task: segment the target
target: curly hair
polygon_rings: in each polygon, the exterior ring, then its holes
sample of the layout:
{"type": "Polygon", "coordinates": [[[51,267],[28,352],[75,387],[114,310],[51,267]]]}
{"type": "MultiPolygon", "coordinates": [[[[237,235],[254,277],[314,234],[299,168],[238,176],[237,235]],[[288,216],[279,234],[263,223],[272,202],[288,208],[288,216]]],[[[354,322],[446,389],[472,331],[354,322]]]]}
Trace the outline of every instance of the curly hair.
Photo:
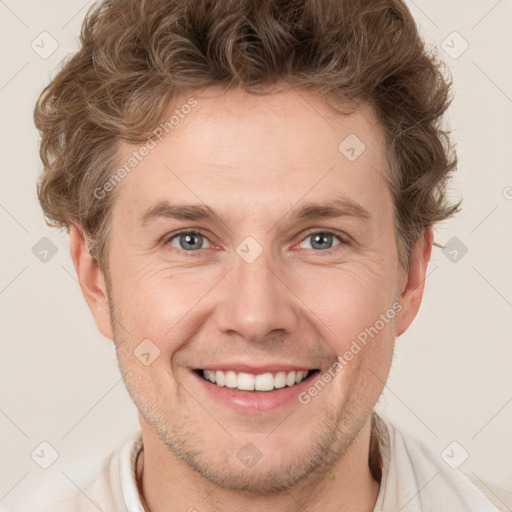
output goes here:
{"type": "Polygon", "coordinates": [[[446,185],[458,162],[447,131],[442,128],[442,118],[450,103],[450,80],[443,75],[443,63],[424,44],[408,9],[401,0],[190,0],[106,0],[90,8],[82,26],[79,51],[63,62],[58,72],[38,98],[34,112],[35,123],[41,134],[40,151],[43,169],[38,185],[38,197],[49,225],[69,228],[72,223],[80,226],[89,241],[91,254],[106,272],[110,214],[116,193],[98,196],[92,192],[112,177],[119,142],[137,143],[146,141],[155,127],[162,122],[177,94],[219,85],[224,91],[237,86],[252,94],[270,94],[280,85],[312,91],[337,112],[343,113],[338,104],[365,102],[371,105],[385,132],[388,164],[387,177],[394,203],[396,239],[400,264],[407,268],[411,249],[426,228],[458,212],[460,203],[448,205],[446,185]]]}

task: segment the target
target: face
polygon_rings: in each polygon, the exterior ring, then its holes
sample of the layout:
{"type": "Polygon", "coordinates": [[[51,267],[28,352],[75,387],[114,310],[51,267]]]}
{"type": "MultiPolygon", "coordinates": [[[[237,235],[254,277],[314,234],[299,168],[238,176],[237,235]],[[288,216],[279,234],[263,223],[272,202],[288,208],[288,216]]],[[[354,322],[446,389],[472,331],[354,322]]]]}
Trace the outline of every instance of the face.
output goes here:
{"type": "MultiPolygon", "coordinates": [[[[178,459],[220,487],[264,493],[286,489],[315,472],[327,470],[343,458],[367,421],[388,376],[395,337],[409,325],[418,304],[405,295],[408,274],[398,266],[392,198],[384,179],[386,170],[384,136],[370,108],[362,104],[351,115],[335,115],[312,94],[288,92],[255,97],[236,90],[218,95],[212,88],[194,97],[197,103],[140,161],[117,186],[110,233],[108,307],[116,321],[106,317],[103,309],[91,307],[103,334],[114,338],[119,363],[128,390],[138,408],[144,436],[167,448],[165,457],[178,459]]],[[[126,162],[140,146],[120,146],[119,162],[126,162]]],[[[187,104],[186,95],[176,105],[187,104]]]]}

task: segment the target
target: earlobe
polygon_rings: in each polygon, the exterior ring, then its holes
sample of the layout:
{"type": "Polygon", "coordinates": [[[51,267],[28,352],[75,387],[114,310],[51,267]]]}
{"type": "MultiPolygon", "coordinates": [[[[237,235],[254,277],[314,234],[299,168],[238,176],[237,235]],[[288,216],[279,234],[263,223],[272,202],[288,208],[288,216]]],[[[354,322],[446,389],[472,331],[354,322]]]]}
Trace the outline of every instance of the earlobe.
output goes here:
{"type": "Polygon", "coordinates": [[[102,272],[98,264],[91,256],[82,230],[80,226],[71,225],[69,230],[70,242],[70,251],[72,259],[83,295],[92,313],[98,328],[103,335],[109,339],[113,339],[112,327],[108,297],[104,277],[102,272]]]}
{"type": "Polygon", "coordinates": [[[402,307],[395,324],[395,336],[399,336],[405,332],[416,316],[419,310],[423,294],[427,267],[430,259],[433,242],[433,229],[430,225],[414,245],[411,251],[409,268],[404,277],[405,282],[398,300],[402,307]]]}

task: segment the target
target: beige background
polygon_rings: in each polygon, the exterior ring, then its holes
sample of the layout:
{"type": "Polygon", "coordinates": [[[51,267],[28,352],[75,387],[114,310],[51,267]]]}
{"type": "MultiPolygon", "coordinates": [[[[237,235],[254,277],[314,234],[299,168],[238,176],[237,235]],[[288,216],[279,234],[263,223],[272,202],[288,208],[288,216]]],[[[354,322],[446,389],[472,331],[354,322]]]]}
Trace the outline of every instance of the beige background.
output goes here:
{"type": "MultiPolygon", "coordinates": [[[[510,165],[512,153],[512,76],[510,63],[512,8],[511,0],[417,0],[408,2],[426,40],[437,47],[453,73],[455,97],[449,120],[457,142],[460,164],[452,190],[454,198],[464,197],[462,214],[435,229],[438,242],[449,243],[451,255],[434,248],[422,309],[409,331],[398,340],[395,361],[379,408],[400,427],[422,438],[439,453],[454,440],[470,455],[461,468],[474,471],[478,477],[512,490],[512,338],[512,175],[510,165]],[[454,245],[453,236],[468,249],[465,255],[454,245]],[[459,261],[450,261],[456,249],[459,261]]],[[[0,219],[2,244],[0,274],[1,344],[0,447],[0,505],[19,512],[59,488],[70,490],[80,485],[101,459],[138,427],[136,412],[120,379],[112,344],[98,333],[78,287],[69,254],[67,234],[46,228],[35,194],[35,183],[40,167],[37,150],[38,137],[32,122],[33,103],[61,59],[77,48],[77,34],[88,4],[78,0],[1,0],[0,5],[0,33],[3,56],[0,79],[1,145],[0,219]],[[43,440],[51,444],[60,455],[53,465],[44,471],[31,457],[32,452],[40,453],[43,440]],[[31,249],[46,236],[58,251],[45,262],[40,261],[31,249]],[[52,49],[50,36],[59,46],[48,58],[40,53],[52,49]]],[[[42,447],[46,458],[51,451],[42,447]]]]}

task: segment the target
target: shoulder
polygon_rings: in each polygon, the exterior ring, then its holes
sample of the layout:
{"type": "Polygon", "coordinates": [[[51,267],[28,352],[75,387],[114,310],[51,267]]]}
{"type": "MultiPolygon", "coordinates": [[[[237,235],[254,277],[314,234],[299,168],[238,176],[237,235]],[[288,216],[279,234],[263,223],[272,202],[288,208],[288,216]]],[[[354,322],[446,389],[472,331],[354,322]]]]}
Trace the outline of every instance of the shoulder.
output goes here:
{"type": "Polygon", "coordinates": [[[512,494],[480,480],[472,473],[465,473],[447,462],[447,457],[443,458],[443,450],[437,450],[410,434],[400,429],[387,419],[381,417],[381,431],[385,431],[380,446],[386,461],[386,487],[392,488],[402,501],[409,502],[408,510],[443,510],[471,512],[512,512],[511,502],[512,494]]]}
{"type": "Polygon", "coordinates": [[[38,508],[38,512],[94,512],[109,510],[119,512],[127,511],[125,498],[126,494],[126,481],[130,479],[134,459],[142,443],[141,432],[130,435],[124,443],[105,458],[99,471],[90,477],[84,484],[72,483],[74,489],[68,493],[54,498],[42,508],[38,508]]]}
{"type": "Polygon", "coordinates": [[[512,512],[512,491],[507,491],[489,482],[482,480],[474,472],[464,472],[464,474],[497,508],[502,512],[512,512]]]}

